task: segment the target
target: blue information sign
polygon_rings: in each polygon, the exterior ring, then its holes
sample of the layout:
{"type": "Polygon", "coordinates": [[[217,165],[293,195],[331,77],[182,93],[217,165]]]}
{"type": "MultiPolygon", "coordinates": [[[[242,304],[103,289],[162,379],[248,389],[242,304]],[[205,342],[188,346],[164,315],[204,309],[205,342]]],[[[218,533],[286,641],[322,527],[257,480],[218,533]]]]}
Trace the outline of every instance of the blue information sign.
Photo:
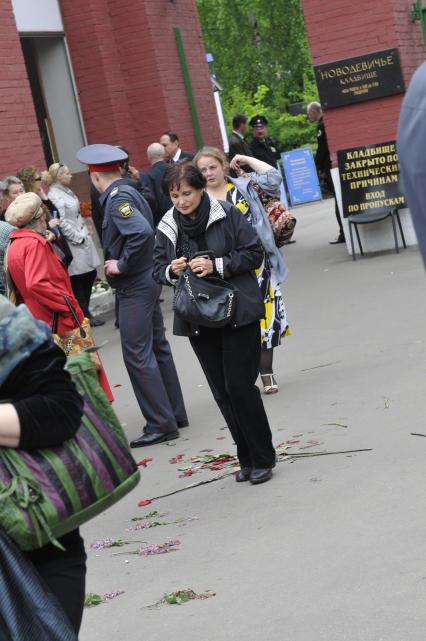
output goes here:
{"type": "Polygon", "coordinates": [[[290,200],[292,206],[315,201],[321,200],[322,196],[315,164],[311,148],[307,147],[281,153],[283,164],[290,200]]]}

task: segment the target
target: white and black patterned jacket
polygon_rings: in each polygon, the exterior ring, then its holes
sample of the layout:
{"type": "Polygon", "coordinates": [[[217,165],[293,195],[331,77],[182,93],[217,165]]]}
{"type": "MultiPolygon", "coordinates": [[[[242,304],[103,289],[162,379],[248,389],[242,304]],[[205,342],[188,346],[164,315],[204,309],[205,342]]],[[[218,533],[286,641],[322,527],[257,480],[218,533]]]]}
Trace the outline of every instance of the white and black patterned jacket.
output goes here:
{"type": "MultiPolygon", "coordinates": [[[[215,267],[218,274],[227,281],[233,284],[238,291],[236,309],[232,322],[234,328],[254,322],[264,317],[265,311],[264,305],[254,270],[260,266],[263,258],[263,250],[255,231],[238,209],[228,203],[219,201],[210,196],[210,212],[205,234],[205,241],[207,248],[215,253],[215,267]]],[[[170,276],[171,261],[176,258],[179,230],[173,215],[174,210],[170,209],[163,217],[158,225],[154,253],[154,278],[158,283],[166,285],[175,285],[178,281],[170,276]]],[[[173,330],[175,335],[188,336],[196,334],[199,329],[191,326],[175,316],[173,330]]]]}

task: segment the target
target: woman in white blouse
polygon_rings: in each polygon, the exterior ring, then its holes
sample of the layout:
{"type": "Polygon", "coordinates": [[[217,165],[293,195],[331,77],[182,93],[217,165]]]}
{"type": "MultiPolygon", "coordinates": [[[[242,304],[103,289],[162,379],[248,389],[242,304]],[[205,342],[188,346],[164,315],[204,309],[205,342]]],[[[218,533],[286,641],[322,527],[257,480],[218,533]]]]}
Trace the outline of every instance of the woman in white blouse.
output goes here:
{"type": "Polygon", "coordinates": [[[50,166],[48,171],[42,172],[42,180],[48,187],[48,197],[57,210],[62,234],[67,240],[74,259],[68,267],[74,294],[86,316],[90,319],[92,325],[102,325],[103,321],[92,317],[89,310],[89,304],[92,288],[100,261],[97,251],[80,214],[80,206],[79,199],[69,187],[72,179],[72,175],[68,167],[60,163],[55,163],[50,166]]]}

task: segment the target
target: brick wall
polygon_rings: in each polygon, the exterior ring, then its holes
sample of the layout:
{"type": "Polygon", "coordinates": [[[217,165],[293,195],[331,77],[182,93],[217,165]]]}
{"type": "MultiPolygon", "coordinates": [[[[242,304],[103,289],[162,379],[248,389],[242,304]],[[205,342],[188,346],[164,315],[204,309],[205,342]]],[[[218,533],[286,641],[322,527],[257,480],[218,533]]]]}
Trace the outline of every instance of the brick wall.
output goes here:
{"type": "Polygon", "coordinates": [[[2,65],[0,84],[0,178],[2,179],[8,175],[14,174],[19,167],[30,165],[35,165],[43,169],[45,164],[33,102],[19,38],[17,31],[11,3],[5,0],[0,3],[0,57],[2,65]]]}
{"type": "Polygon", "coordinates": [[[203,135],[206,143],[219,144],[221,140],[207,66],[205,61],[198,15],[194,0],[146,0],[129,5],[128,0],[75,0],[62,3],[63,18],[89,143],[102,142],[123,145],[130,150],[133,165],[146,167],[145,149],[150,143],[156,141],[165,129],[177,131],[183,150],[196,150],[194,132],[177,51],[173,26],[180,26],[188,62],[194,95],[203,135]]]}
{"type": "MultiPolygon", "coordinates": [[[[414,71],[425,58],[425,48],[419,23],[413,24],[410,20],[411,0],[380,0],[380,2],[369,0],[327,0],[302,0],[303,8],[314,65],[390,48],[398,48],[402,65],[405,82],[407,86],[414,71]]],[[[354,146],[360,146],[395,139],[400,107],[403,95],[398,95],[328,110],[323,113],[332,158],[337,150],[354,146]]]]}

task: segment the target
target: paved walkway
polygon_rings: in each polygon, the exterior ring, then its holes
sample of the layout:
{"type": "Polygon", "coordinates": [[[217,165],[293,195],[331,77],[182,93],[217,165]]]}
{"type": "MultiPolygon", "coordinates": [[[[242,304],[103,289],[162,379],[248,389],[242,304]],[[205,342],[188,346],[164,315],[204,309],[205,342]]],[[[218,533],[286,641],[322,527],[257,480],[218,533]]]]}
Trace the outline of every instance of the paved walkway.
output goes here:
{"type": "MultiPolygon", "coordinates": [[[[263,486],[237,485],[231,477],[153,502],[146,508],[137,507],[137,502],[216,475],[207,469],[187,478],[179,478],[178,465],[168,461],[182,453],[186,459],[210,448],[217,454],[234,450],[187,340],[170,336],[192,424],[172,447],[164,444],[136,451],[137,458],[154,458],[143,471],[140,486],[120,503],[82,529],[88,546],[95,540],[106,537],[161,543],[169,538],[181,541],[178,552],[145,558],[128,553],[139,545],[89,552],[88,591],[102,594],[120,589],[126,592],[110,602],[85,611],[81,641],[231,641],[424,641],[426,624],[426,494],[425,473],[426,439],[409,433],[426,433],[425,356],[426,280],[416,248],[371,256],[353,263],[344,246],[327,244],[337,234],[331,201],[298,209],[297,243],[287,248],[290,275],[284,291],[293,334],[275,354],[280,393],[265,400],[276,444],[291,440],[291,452],[337,451],[373,448],[371,452],[307,458],[278,464],[273,480],[263,486]],[[146,609],[168,592],[184,588],[216,592],[216,597],[175,606],[146,609]],[[153,510],[167,514],[159,520],[198,519],[129,533],[130,519],[153,510]]],[[[120,356],[117,332],[110,321],[96,335],[111,339],[102,356],[116,395],[115,407],[130,439],[139,434],[142,425],[120,356]]],[[[164,305],[167,327],[172,326],[170,293],[164,305]]]]}

